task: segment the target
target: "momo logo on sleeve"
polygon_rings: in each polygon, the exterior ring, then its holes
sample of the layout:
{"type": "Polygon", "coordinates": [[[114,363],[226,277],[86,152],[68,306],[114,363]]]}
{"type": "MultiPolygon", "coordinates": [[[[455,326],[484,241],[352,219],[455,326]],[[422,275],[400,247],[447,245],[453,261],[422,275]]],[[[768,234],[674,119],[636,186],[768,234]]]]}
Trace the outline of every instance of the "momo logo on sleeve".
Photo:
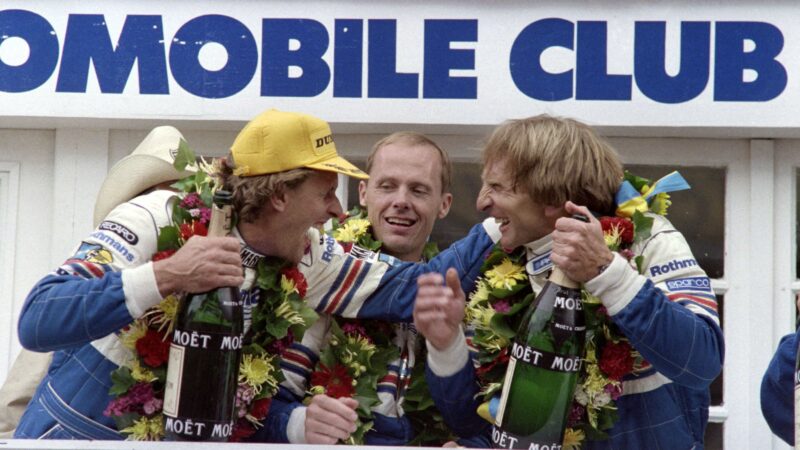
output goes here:
{"type": "Polygon", "coordinates": [[[671,291],[684,291],[688,290],[695,291],[701,291],[712,292],[711,282],[709,278],[705,277],[693,277],[689,278],[683,278],[670,280],[666,281],[667,288],[671,291]]]}

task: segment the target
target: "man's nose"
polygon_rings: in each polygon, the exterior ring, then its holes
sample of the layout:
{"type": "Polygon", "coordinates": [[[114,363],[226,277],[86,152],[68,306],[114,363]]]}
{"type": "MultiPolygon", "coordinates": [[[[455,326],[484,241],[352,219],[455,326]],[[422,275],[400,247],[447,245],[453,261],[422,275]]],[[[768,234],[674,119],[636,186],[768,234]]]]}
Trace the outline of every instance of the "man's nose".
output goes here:
{"type": "Polygon", "coordinates": [[[332,217],[338,218],[344,215],[342,206],[338,198],[335,198],[329,206],[328,210],[328,214],[332,217]]]}
{"type": "Polygon", "coordinates": [[[476,209],[479,211],[484,211],[491,206],[491,199],[489,193],[489,189],[484,186],[479,192],[476,201],[476,209]]]}
{"type": "Polygon", "coordinates": [[[392,197],[392,206],[400,208],[406,208],[409,206],[410,202],[409,198],[411,194],[407,188],[401,187],[395,191],[392,197]]]}

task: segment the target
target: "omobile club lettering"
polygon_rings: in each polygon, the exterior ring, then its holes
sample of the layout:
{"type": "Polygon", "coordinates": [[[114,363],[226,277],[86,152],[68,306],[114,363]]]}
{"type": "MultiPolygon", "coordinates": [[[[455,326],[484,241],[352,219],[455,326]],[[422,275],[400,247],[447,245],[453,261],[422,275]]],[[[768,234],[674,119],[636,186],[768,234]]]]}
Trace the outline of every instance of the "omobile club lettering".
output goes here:
{"type": "MultiPolygon", "coordinates": [[[[316,97],[332,86],[331,95],[336,98],[478,99],[478,75],[452,75],[476,70],[479,29],[479,19],[424,19],[422,48],[398,48],[396,19],[334,19],[332,28],[311,18],[262,18],[259,29],[252,29],[234,17],[213,14],[194,17],[167,34],[160,15],[126,15],[120,35],[111,37],[103,14],[69,14],[65,30],[55,30],[47,18],[30,10],[12,9],[0,11],[0,53],[5,40],[18,37],[28,45],[28,59],[16,66],[0,60],[0,92],[18,93],[36,90],[56,74],[55,92],[86,93],[90,68],[94,69],[101,94],[122,94],[136,62],[139,95],[169,95],[171,78],[185,92],[204,98],[232,97],[257,78],[261,97],[316,97]],[[219,70],[205,69],[198,58],[202,47],[210,42],[223,46],[228,59],[219,70]],[[423,68],[418,72],[398,72],[396,63],[400,52],[422,52],[423,68]]],[[[538,101],[587,100],[630,101],[635,91],[658,103],[685,103],[698,97],[711,84],[714,101],[766,102],[780,95],[787,85],[787,71],[778,59],[784,44],[783,32],[771,23],[750,21],[686,21],[680,23],[680,65],[676,74],[665,68],[666,21],[635,21],[633,29],[632,74],[608,74],[607,49],[615,43],[608,41],[608,21],[572,21],[561,18],[546,18],[529,23],[516,34],[509,49],[491,49],[494,64],[505,67],[518,92],[538,101]],[[552,48],[566,49],[574,60],[571,69],[558,73],[550,72],[540,64],[543,53],[552,48]]]]}

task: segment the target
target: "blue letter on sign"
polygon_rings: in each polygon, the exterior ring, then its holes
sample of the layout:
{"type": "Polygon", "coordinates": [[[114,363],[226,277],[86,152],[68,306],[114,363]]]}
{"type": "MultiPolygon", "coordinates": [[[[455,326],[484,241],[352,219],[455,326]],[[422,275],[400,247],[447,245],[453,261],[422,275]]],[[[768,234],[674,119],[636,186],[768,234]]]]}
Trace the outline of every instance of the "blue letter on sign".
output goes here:
{"type": "Polygon", "coordinates": [[[335,26],[333,97],[350,97],[359,98],[362,94],[363,43],[363,20],[357,19],[336,19],[335,26]]]}
{"type": "Polygon", "coordinates": [[[318,21],[307,19],[263,19],[262,52],[262,77],[261,96],[272,96],[314,97],[325,90],[330,80],[330,68],[322,58],[328,47],[329,38],[326,28],[318,21]],[[303,73],[294,79],[288,75],[290,66],[300,67],[303,73]],[[300,49],[290,50],[289,45],[291,38],[300,42],[300,49]]]}
{"type": "Polygon", "coordinates": [[[510,72],[513,80],[518,89],[526,95],[537,100],[552,101],[563,100],[571,98],[573,94],[573,71],[569,70],[559,74],[547,73],[541,65],[541,55],[546,49],[557,46],[572,50],[574,45],[574,23],[556,17],[537,21],[530,24],[518,35],[513,44],[510,55],[510,72]]]}
{"type": "Polygon", "coordinates": [[[576,84],[576,99],[583,100],[631,100],[631,75],[608,75],[607,70],[607,23],[595,21],[579,21],[578,26],[578,48],[576,84]]]}
{"type": "Polygon", "coordinates": [[[101,92],[106,93],[122,93],[132,69],[134,61],[138,59],[139,92],[143,94],[168,94],[166,65],[164,52],[161,16],[127,16],[115,51],[113,47],[103,15],[76,15],[69,16],[56,92],[86,92],[90,59],[93,62],[101,92]]]}
{"type": "Polygon", "coordinates": [[[224,98],[238,93],[250,82],[256,70],[258,59],[258,51],[254,38],[246,26],[237,20],[224,15],[206,15],[192,19],[181,27],[176,34],[170,49],[170,67],[176,82],[189,93],[206,98],[224,98]],[[199,63],[198,56],[202,46],[210,42],[218,43],[223,46],[227,52],[227,61],[224,67],[216,71],[207,70],[199,63]]]}
{"type": "Polygon", "coordinates": [[[787,73],[782,64],[775,59],[780,53],[783,47],[784,39],[780,30],[771,24],[759,22],[717,22],[716,27],[715,87],[714,97],[715,101],[767,101],[776,97],[785,89],[787,81],[787,73]],[[758,75],[754,81],[744,81],[743,75],[744,69],[751,69],[758,75]],[[744,49],[745,41],[751,41],[756,47],[747,53],[744,49]]]}
{"type": "Polygon", "coordinates": [[[663,103],[678,103],[688,101],[698,96],[706,87],[709,77],[710,35],[710,22],[683,22],[681,26],[680,71],[674,76],[670,76],[665,70],[665,53],[666,27],[665,22],[637,22],[635,26],[635,66],[634,71],[636,83],[644,95],[653,100],[663,103]]]}
{"type": "Polygon", "coordinates": [[[4,63],[0,60],[0,92],[23,92],[32,90],[40,86],[50,77],[54,70],[58,60],[59,43],[52,27],[43,17],[28,11],[20,10],[6,10],[0,12],[0,47],[4,40],[13,37],[18,37],[26,41],[29,48],[29,56],[26,62],[18,66],[11,66],[4,63]]]}
{"type": "Polygon", "coordinates": [[[450,77],[449,69],[464,69],[475,70],[475,54],[473,49],[450,49],[450,43],[454,41],[467,42],[477,42],[477,20],[425,20],[425,48],[423,80],[423,98],[434,98],[471,99],[477,98],[477,77],[450,77]]]}
{"type": "Polygon", "coordinates": [[[418,98],[418,73],[396,73],[396,66],[396,20],[369,20],[368,69],[368,98],[418,98]]]}

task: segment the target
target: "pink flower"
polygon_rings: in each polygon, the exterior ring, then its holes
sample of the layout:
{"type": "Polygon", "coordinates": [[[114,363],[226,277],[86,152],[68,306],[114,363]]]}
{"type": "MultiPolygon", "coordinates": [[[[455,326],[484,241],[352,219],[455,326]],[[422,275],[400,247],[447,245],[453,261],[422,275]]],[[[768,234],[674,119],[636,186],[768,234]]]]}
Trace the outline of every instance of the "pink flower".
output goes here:
{"type": "Polygon", "coordinates": [[[628,249],[623,249],[619,251],[620,255],[624,257],[628,262],[636,256],[634,252],[632,250],[628,249]]]}
{"type": "Polygon", "coordinates": [[[353,335],[363,337],[367,337],[366,329],[361,325],[353,322],[349,322],[342,325],[342,330],[345,335],[353,335]]]}
{"type": "Polygon", "coordinates": [[[199,195],[195,192],[187,194],[181,202],[180,207],[186,209],[190,209],[205,205],[199,195]]]}
{"type": "Polygon", "coordinates": [[[510,305],[508,301],[506,300],[500,300],[496,302],[493,305],[494,310],[499,313],[506,313],[511,310],[510,309],[510,305]]]}
{"type": "Polygon", "coordinates": [[[155,398],[152,384],[147,383],[137,383],[129,389],[126,394],[111,401],[103,413],[106,416],[121,416],[127,413],[152,414],[160,410],[163,404],[162,400],[155,398]]]}
{"type": "Polygon", "coordinates": [[[616,384],[610,383],[605,386],[604,391],[609,394],[612,400],[616,401],[623,393],[622,384],[616,384]]]}
{"type": "Polygon", "coordinates": [[[276,340],[271,343],[267,346],[267,351],[272,354],[280,355],[294,343],[294,337],[292,331],[289,329],[286,336],[280,340],[276,340]]]}
{"type": "Polygon", "coordinates": [[[573,401],[568,417],[567,422],[567,427],[572,427],[581,423],[584,417],[585,413],[585,407],[573,401]]]}

